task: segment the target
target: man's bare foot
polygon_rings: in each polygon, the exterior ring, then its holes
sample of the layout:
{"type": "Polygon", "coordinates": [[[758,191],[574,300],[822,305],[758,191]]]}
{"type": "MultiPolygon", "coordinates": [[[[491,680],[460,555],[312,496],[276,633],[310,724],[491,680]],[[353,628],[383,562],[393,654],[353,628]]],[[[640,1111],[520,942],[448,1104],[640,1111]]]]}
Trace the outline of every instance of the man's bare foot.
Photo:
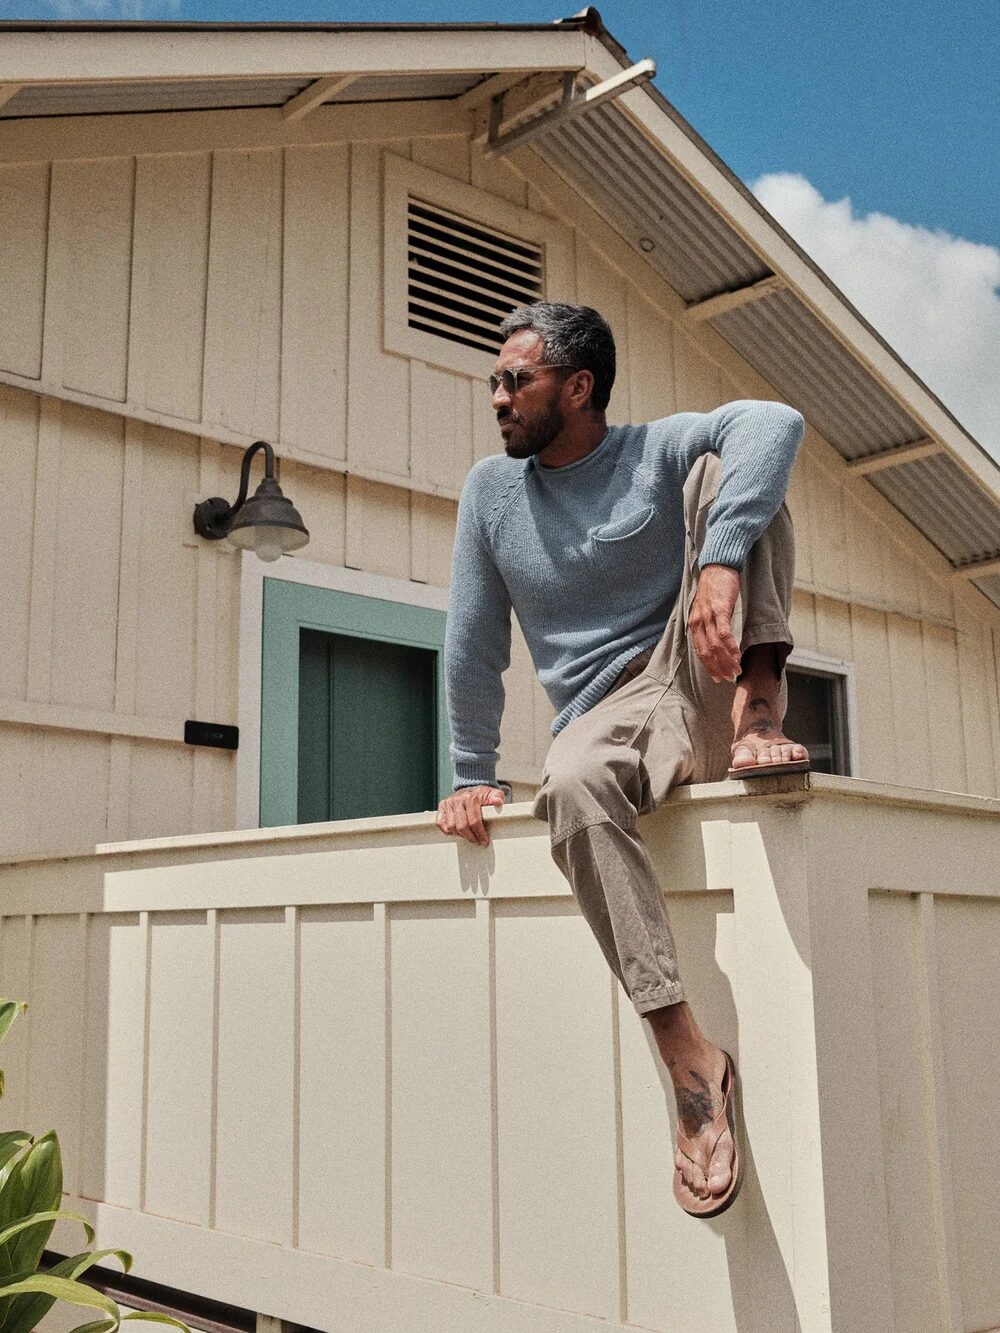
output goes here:
{"type": "Polygon", "coordinates": [[[749,648],[743,658],[743,670],[737,684],[733,705],[734,740],[731,748],[733,769],[748,768],[769,764],[781,764],[808,760],[808,752],[805,746],[786,737],[782,730],[779,698],[780,680],[775,645],[767,644],[749,648]]]}
{"type": "MultiPolygon", "coordinates": [[[[685,1001],[647,1014],[661,1055],[673,1081],[680,1132],[695,1144],[703,1139],[706,1150],[710,1144],[709,1133],[724,1104],[721,1088],[726,1071],[726,1058],[721,1049],[705,1039],[685,1001]]],[[[703,1200],[724,1193],[731,1181],[734,1146],[728,1126],[718,1139],[711,1157],[707,1174],[678,1147],[675,1151],[674,1164],[690,1191],[703,1200]]]]}

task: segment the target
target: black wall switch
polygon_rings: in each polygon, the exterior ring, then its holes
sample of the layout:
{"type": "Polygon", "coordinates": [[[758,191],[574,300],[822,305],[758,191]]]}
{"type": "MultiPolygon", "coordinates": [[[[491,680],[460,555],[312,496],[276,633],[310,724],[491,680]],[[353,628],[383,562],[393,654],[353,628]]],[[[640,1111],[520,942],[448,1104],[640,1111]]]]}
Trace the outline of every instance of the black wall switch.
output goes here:
{"type": "Polygon", "coordinates": [[[238,749],[239,737],[238,727],[228,725],[186,720],[184,727],[184,741],[188,744],[220,748],[234,751],[238,749]]]}

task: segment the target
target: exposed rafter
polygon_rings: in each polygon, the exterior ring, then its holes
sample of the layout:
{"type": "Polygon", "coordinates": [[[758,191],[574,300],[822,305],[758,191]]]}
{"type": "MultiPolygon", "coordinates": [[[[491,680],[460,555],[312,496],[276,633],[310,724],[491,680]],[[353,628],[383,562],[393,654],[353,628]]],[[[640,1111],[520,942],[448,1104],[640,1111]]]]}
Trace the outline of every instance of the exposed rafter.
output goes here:
{"type": "Polygon", "coordinates": [[[575,75],[571,72],[564,74],[562,97],[558,105],[522,127],[504,135],[499,134],[499,127],[504,119],[502,97],[491,102],[490,130],[485,147],[486,154],[492,156],[501,155],[516,146],[521,146],[561,124],[652,79],[656,72],[655,61],[645,59],[580,92],[576,85],[575,75]]]}
{"type": "Polygon", "coordinates": [[[21,91],[24,85],[19,83],[8,83],[4,84],[0,84],[0,108],[4,107],[8,103],[21,91]]]}
{"type": "Polygon", "coordinates": [[[283,105],[281,112],[282,116],[286,121],[294,121],[302,118],[356,81],[359,76],[356,72],[325,77],[315,81],[283,105]]]}
{"type": "Polygon", "coordinates": [[[953,577],[965,580],[974,580],[992,575],[1000,575],[1000,557],[996,557],[955,567],[953,571],[953,577]]]}
{"type": "Polygon", "coordinates": [[[453,107],[465,111],[475,110],[489,102],[492,98],[500,96],[528,77],[530,72],[522,71],[509,71],[490,76],[453,100],[453,107]]]}
{"type": "Polygon", "coordinates": [[[772,274],[744,287],[723,292],[698,302],[694,302],[688,305],[685,312],[686,319],[696,322],[704,322],[749,303],[769,296],[783,290],[787,287],[786,281],[778,275],[772,274]]]}
{"type": "Polygon", "coordinates": [[[924,439],[887,449],[850,461],[847,466],[849,471],[856,475],[867,475],[912,462],[944,452],[943,446],[934,439],[924,439]]]}

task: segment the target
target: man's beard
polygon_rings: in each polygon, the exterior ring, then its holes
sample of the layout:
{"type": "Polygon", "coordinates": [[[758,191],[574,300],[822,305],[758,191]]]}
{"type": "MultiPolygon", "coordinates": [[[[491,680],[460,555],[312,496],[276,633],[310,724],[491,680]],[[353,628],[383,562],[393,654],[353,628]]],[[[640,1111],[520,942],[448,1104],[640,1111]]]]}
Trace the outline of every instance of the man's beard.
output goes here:
{"type": "Polygon", "coordinates": [[[565,417],[556,404],[547,413],[529,425],[520,417],[512,413],[505,418],[516,425],[518,432],[516,440],[510,437],[504,439],[505,451],[509,457],[524,459],[538,454],[561,433],[565,425],[565,417]]]}

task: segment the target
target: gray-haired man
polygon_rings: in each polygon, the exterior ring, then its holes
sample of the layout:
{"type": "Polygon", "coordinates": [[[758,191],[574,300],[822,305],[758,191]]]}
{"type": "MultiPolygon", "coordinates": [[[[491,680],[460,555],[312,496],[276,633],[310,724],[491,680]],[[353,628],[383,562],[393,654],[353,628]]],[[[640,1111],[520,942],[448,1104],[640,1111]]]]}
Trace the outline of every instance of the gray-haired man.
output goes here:
{"type": "Polygon", "coordinates": [[[615,374],[614,337],[600,314],[586,307],[540,303],[514,311],[501,327],[505,339],[489,386],[506,452],[479,461],[469,473],[459,506],[445,656],[456,790],[438,808],[441,831],[488,845],[482,806],[500,807],[511,792],[494,776],[504,695],[501,674],[510,662],[510,610],[516,613],[541,681],[558,713],[533,814],[548,822],[553,854],[609,962],[639,1013],[649,1020],[676,1091],[679,1125],[674,1187],[679,1204],[695,1216],[715,1216],[736,1198],[742,1174],[733,1118],[734,1067],[728,1055],[704,1037],[685,1001],[663,895],[637,827],[637,815],[655,809],[676,784],[719,779],[730,769],[748,777],[808,767],[807,751],[781,733],[794,551],[784,493],[804,428],[801,415],[783,404],[740,400],[707,413],[680,413],[645,425],[608,428],[605,413],[615,374]]]}

